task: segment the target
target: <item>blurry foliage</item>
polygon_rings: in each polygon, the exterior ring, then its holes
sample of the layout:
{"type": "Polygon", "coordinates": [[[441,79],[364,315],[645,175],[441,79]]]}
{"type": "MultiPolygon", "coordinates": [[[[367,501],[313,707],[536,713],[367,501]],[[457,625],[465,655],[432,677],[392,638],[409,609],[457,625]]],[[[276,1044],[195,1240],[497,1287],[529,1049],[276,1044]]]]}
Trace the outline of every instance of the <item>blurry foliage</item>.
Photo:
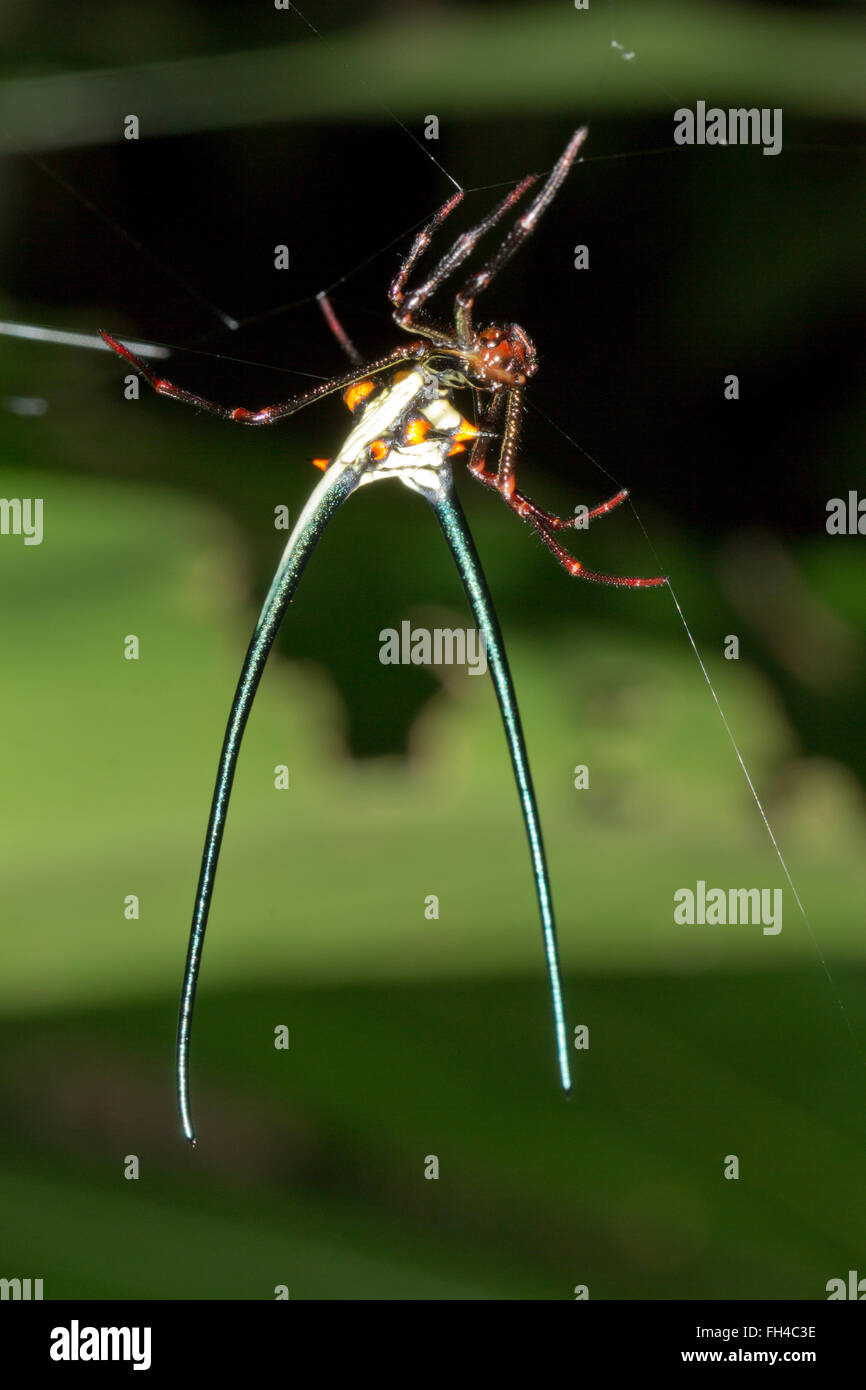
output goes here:
{"type": "Polygon", "coordinates": [[[3,145],[33,149],[67,147],[113,139],[119,109],[136,112],[154,136],[235,127],[240,93],[245,124],[298,120],[381,120],[383,101],[396,116],[417,115],[420,92],[428,110],[479,118],[494,109],[535,118],[579,106],[601,112],[628,108],[633,114],[670,107],[669,91],[723,91],[733,105],[786,106],[789,111],[843,118],[863,116],[866,100],[862,79],[866,40],[857,16],[774,10],[770,7],[715,3],[594,4],[578,13],[572,4],[396,5],[365,7],[360,26],[356,7],[344,12],[345,29],[333,9],[311,1],[298,7],[316,29],[312,34],[299,13],[263,6],[246,13],[239,33],[236,6],[209,5],[206,12],[172,4],[172,19],[159,23],[159,4],[138,16],[141,28],[99,5],[85,46],[58,54],[62,74],[53,77],[50,46],[38,65],[14,33],[5,60],[17,80],[0,89],[3,145]],[[15,61],[16,48],[26,53],[24,73],[15,61]],[[63,103],[64,121],[56,122],[56,103],[63,103]],[[623,42],[613,46],[620,24],[623,42]]]}
{"type": "MultiPolygon", "coordinates": [[[[571,1018],[591,1027],[570,1106],[557,1094],[534,904],[509,773],[488,683],[454,675],[414,731],[410,762],[346,760],[335,696],[315,667],[270,668],[248,730],[222,862],[196,1022],[194,1072],[202,1140],[192,1160],[177,1138],[170,1071],[176,988],[212,765],[246,622],[236,572],[242,556],[218,510],[142,487],[13,472],[15,489],[38,486],[53,527],[37,566],[23,549],[0,551],[4,593],[29,569],[25,603],[3,611],[3,706],[15,733],[3,747],[4,941],[0,1089],[6,1132],[0,1182],[5,1267],[39,1269],[49,1297],[264,1297],[285,1281],[296,1298],[569,1297],[574,1282],[589,1279],[594,1297],[819,1297],[830,1274],[849,1268],[863,1235],[836,1196],[856,1183],[861,1072],[840,1021],[840,998],[857,1035],[866,1021],[862,952],[863,800],[835,764],[801,763],[765,684],[716,663],[713,673],[835,971],[830,987],[786,889],[784,933],[673,927],[670,896],[683,883],[780,883],[779,869],[686,651],[670,640],[623,641],[604,626],[576,625],[555,648],[536,633],[512,641],[558,902],[571,1018]],[[749,1171],[736,1202],[719,1176],[721,1156],[735,1148],[749,1171]],[[144,1179],[127,1190],[119,1174],[123,1152],[141,1156],[144,1179]],[[143,635],[140,662],[117,658],[129,627],[143,635]],[[572,790],[570,766],[589,760],[593,793],[572,790]],[[421,1176],[427,1152],[444,1164],[437,1190],[421,1176]],[[291,791],[273,791],[273,766],[290,764],[291,791]],[[272,1050],[273,1027],[290,1025],[290,1052],[272,1050]],[[140,894],[141,919],[122,919],[126,892],[140,894]],[[440,920],[424,920],[425,892],[441,895],[440,920]]],[[[327,567],[346,563],[339,527],[311,569],[296,609],[320,606],[327,567]]],[[[378,650],[369,629],[359,682],[378,650]]]]}

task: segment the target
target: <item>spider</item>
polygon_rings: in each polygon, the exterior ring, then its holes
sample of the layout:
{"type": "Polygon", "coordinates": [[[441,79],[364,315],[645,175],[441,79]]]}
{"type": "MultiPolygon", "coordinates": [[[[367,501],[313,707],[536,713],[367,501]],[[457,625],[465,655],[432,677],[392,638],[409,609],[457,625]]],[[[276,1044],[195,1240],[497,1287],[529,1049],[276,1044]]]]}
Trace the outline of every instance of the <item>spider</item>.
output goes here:
{"type": "Polygon", "coordinates": [[[195,1144],[189,1098],[189,1043],[194,1000],[217,863],[241,739],[264,666],[281,621],[312,550],[335,512],[357,487],[394,476],[431,503],[456,564],[486,648],[519,793],[529,843],[549,975],[561,1084],[568,1094],[571,1084],[555,925],[543,842],[518,708],[498,621],[468,526],[453,487],[450,459],[470,447],[468,469],[476,480],[499,495],[516,514],[531,525],[568,575],[601,583],[632,588],[665,585],[665,576],[648,578],[616,576],[587,569],[562,546],[556,535],[607,514],[627,498],[627,489],[574,518],[562,518],[539,507],[516,487],[515,471],[525,384],[538,370],[536,351],[526,331],[516,324],[473,327],[475,301],[535,229],[565,179],[588,133],[584,126],[575,132],[537,195],[481,269],[467,278],[454,299],[454,330],[433,325],[417,315],[443,283],[467,260],[480,239],[518,203],[538,177],[527,175],[486,217],[456,239],[423,281],[410,289],[409,282],[417,263],[464,195],[461,190],[449,198],[417,235],[389,291],[395,324],[414,338],[365,366],[323,293],[318,300],[333,334],[353,363],[353,369],[289,400],[255,410],[222,406],[164,380],[117,339],[102,330],[105,343],[134,366],[157,393],[242,425],[272,425],[315,401],[341,390],[354,424],[334,458],[313,460],[324,472],[292,531],[254,630],[231,709],[216,780],[195,903],[181,1000],[177,1049],[178,1100],[185,1136],[195,1144]],[[452,403],[453,393],[466,387],[488,402],[477,425],[469,422],[452,403]],[[499,439],[496,472],[486,468],[490,442],[499,439]]]}
{"type": "MultiPolygon", "coordinates": [[[[301,395],[259,410],[223,407],[158,377],[143,361],[103,330],[101,336],[114,351],[130,361],[158,393],[246,426],[272,425],[316,400],[342,390],[353,412],[364,402],[368,411],[375,402],[382,437],[365,441],[369,454],[366,465],[382,463],[394,448],[421,443],[417,432],[437,424],[439,438],[448,437],[447,412],[429,410],[431,402],[441,401],[457,388],[468,387],[490,394],[490,403],[476,431],[462,421],[460,440],[475,436],[467,467],[476,480],[498,493],[516,514],[531,524],[565,570],[572,576],[621,587],[651,587],[665,584],[665,576],[648,578],[616,576],[587,569],[556,540],[554,532],[584,527],[588,521],[605,515],[627,499],[627,489],[578,517],[562,518],[540,508],[516,487],[515,469],[525,384],[538,370],[536,350],[526,331],[517,324],[490,325],[476,332],[472,321],[475,301],[535,229],[540,218],[558,192],[588,132],[585,126],[575,132],[538,195],[484,266],[466,281],[455,298],[453,333],[417,320],[416,314],[440,286],[469,256],[482,236],[506,215],[537,180],[537,175],[526,175],[489,215],[457,239],[425,280],[409,293],[407,286],[412,270],[444,222],[463,199],[463,190],[454,194],[418,234],[388,293],[396,325],[419,338],[344,376],[336,377],[301,395]],[[407,362],[418,364],[411,389],[393,393],[394,382],[379,389],[371,378],[407,362]],[[489,443],[496,436],[502,438],[495,475],[485,467],[489,443]],[[417,412],[428,419],[419,423],[417,412]]],[[[353,360],[358,355],[324,295],[319,298],[334,335],[353,360]]],[[[406,467],[405,454],[388,469],[406,467]]],[[[380,475],[374,468],[362,481],[372,481],[380,475]]]]}

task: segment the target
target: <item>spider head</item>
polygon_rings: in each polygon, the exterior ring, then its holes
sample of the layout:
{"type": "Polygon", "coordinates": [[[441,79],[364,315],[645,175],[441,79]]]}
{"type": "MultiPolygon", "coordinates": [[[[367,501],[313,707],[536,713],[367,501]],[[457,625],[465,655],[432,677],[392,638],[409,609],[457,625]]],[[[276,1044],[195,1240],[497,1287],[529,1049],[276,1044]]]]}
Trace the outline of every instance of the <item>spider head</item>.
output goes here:
{"type": "Polygon", "coordinates": [[[520,325],[510,324],[504,327],[493,325],[487,327],[477,334],[472,350],[467,356],[470,373],[477,385],[489,387],[505,386],[510,387],[523,385],[537,370],[537,360],[534,344],[520,325]]]}

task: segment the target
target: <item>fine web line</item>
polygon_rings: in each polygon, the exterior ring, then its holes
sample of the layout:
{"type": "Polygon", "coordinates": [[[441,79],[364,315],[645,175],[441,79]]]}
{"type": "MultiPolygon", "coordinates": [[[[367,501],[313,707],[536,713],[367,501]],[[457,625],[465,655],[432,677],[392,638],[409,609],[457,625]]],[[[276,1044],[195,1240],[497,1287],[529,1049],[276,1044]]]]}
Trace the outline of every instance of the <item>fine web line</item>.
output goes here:
{"type": "MultiPolygon", "coordinates": [[[[386,104],[377,97],[377,102],[381,110],[389,116],[446,177],[458,191],[464,191],[459,183],[418,139],[413,133],[386,104]]],[[[328,39],[307,17],[296,4],[290,4],[288,9],[293,10],[316,37],[324,43],[328,45],[328,39]]]]}
{"type": "MultiPolygon", "coordinates": [[[[21,152],[48,177],[107,226],[123,241],[181,288],[216,320],[222,329],[232,332],[264,322],[327,297],[393,246],[398,244],[428,220],[426,214],[344,273],[312,293],[250,315],[236,317],[223,310],[191,281],[148,247],[86,194],[71,183],[41,157],[29,151],[21,152]]],[[[517,178],[465,188],[400,118],[376,95],[378,106],[459,192],[470,195],[518,182],[517,178]]],[[[671,146],[585,156],[582,152],[577,162],[603,162],[675,152],[676,146],[671,146]]],[[[313,377],[318,374],[252,362],[218,353],[212,354],[221,360],[266,368],[286,374],[313,377]]],[[[216,329],[203,331],[183,346],[183,350],[202,355],[212,355],[200,345],[213,340],[216,329]]],[[[330,46],[329,36],[318,28],[295,3],[287,6],[326,47],[330,46]]],[[[611,15],[611,47],[626,59],[635,58],[615,39],[613,0],[609,0],[611,15]]],[[[166,344],[149,345],[138,343],[135,347],[145,356],[164,354],[166,344]]],[[[0,333],[10,332],[15,336],[25,336],[25,325],[7,325],[0,323],[0,333]]],[[[48,329],[43,333],[46,341],[63,342],[61,332],[48,329]]],[[[88,343],[78,345],[107,350],[101,339],[94,334],[88,343]]]]}
{"type": "MultiPolygon", "coordinates": [[[[197,288],[193,282],[182,276],[97,203],[38,156],[22,151],[27,158],[68,195],[114,232],[117,237],[180,287],[196,302],[219,320],[220,328],[234,332],[317,302],[351,280],[361,271],[395,246],[404,244],[412,234],[429,220],[429,212],[419,217],[350,268],[318,290],[257,313],[235,318],[225,313],[197,288]]],[[[211,340],[220,329],[204,331],[182,344],[137,340],[126,334],[123,341],[141,356],[165,358],[178,351],[287,375],[326,381],[327,374],[287,367],[207,349],[199,345],[211,340]]],[[[26,324],[0,320],[0,335],[54,343],[60,345],[109,352],[107,345],[97,333],[76,333],[42,324],[26,324]]],[[[515,178],[465,187],[453,183],[468,195],[509,187],[520,181],[515,178]]],[[[595,162],[652,154],[669,153],[668,148],[589,157],[595,162]]]]}
{"type": "MultiPolygon", "coordinates": [[[[738,763],[771,842],[800,914],[852,1041],[859,1055],[861,1063],[866,1067],[866,1052],[855,1032],[837,984],[830,969],[761,799],[700,651],[693,635],[671,581],[667,578],[666,585],[738,763]]],[[[619,489],[624,486],[619,479],[542,409],[530,401],[533,410],[619,489]]],[[[628,501],[634,516],[662,574],[666,568],[630,494],[628,501]]]]}
{"type": "Polygon", "coordinates": [[[103,210],[99,205],[70,183],[44,160],[31,152],[25,152],[28,159],[46,175],[96,217],[111,228],[113,232],[154,265],[167,277],[171,279],[220,322],[226,329],[235,330],[239,323],[203,294],[193,283],[182,276],[103,210]]]}
{"type": "MultiPolygon", "coordinates": [[[[119,221],[40,157],[26,151],[20,151],[26,157],[59,187],[111,230],[121,240],[177,285],[219,322],[220,328],[205,330],[183,345],[125,340],[141,356],[164,357],[175,351],[183,351],[202,356],[213,356],[219,360],[281,373],[324,380],[324,374],[284,367],[211,351],[199,346],[210,341],[221,330],[235,331],[255,325],[317,302],[351,280],[361,271],[395,246],[405,243],[409,236],[428,221],[430,214],[425,213],[340,275],[317,290],[262,311],[240,317],[228,315],[186,278],[143,243],[119,221]]],[[[97,334],[73,334],[46,326],[0,321],[0,334],[104,351],[111,351],[97,334]]],[[[395,115],[385,106],[381,107],[462,194],[472,195],[515,185],[521,176],[467,187],[458,183],[395,115]]],[[[604,162],[647,155],[667,154],[675,150],[674,145],[645,151],[631,151],[579,158],[576,162],[604,162]]],[[[314,30],[325,44],[327,39],[314,30]]]]}

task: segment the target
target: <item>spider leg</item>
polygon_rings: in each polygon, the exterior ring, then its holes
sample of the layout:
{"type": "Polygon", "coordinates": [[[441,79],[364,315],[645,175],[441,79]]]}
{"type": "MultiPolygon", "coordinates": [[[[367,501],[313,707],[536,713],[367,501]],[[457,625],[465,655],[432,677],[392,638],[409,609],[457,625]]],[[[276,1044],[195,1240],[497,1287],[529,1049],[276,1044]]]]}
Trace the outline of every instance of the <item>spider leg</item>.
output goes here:
{"type": "Polygon", "coordinates": [[[587,522],[607,514],[625,501],[629,495],[629,489],[621,489],[618,493],[599,505],[580,514],[569,518],[562,518],[538,508],[520,493],[515,494],[527,503],[528,507],[535,512],[548,528],[552,530],[573,529],[583,529],[587,522]]]}
{"type": "Polygon", "coordinates": [[[521,388],[497,391],[482,422],[482,432],[474,442],[468,465],[471,475],[485,486],[498,493],[514,512],[532,525],[555,558],[571,576],[620,587],[656,587],[667,582],[664,576],[646,578],[619,576],[588,570],[556,540],[553,531],[581,527],[585,522],[607,514],[627,498],[629,492],[624,489],[604,503],[575,518],[561,518],[540,508],[515,487],[515,460],[519,436],[523,392],[521,388]],[[503,398],[505,419],[501,432],[501,442],[497,473],[493,474],[485,468],[489,440],[503,412],[503,398]]]}
{"type": "Polygon", "coordinates": [[[435,342],[441,340],[440,346],[453,343],[451,336],[427,329],[414,323],[413,315],[431,296],[447,277],[470,255],[480,238],[506,214],[536,180],[536,175],[528,175],[514,188],[487,217],[459,237],[440,260],[426,280],[406,295],[406,283],[414,265],[437,229],[463,197],[462,192],[456,194],[444,204],[418,235],[403,266],[390,287],[389,298],[395,308],[394,321],[408,331],[425,333],[435,342]]]}
{"type": "Polygon", "coordinates": [[[489,408],[482,422],[482,433],[475,440],[468,464],[470,471],[480,482],[498,492],[508,502],[515,489],[514,462],[519,434],[519,423],[522,406],[523,393],[521,388],[495,391],[489,408]],[[496,475],[486,471],[485,465],[491,434],[500,434],[501,441],[496,475]],[[504,426],[499,425],[504,408],[505,417],[504,426]]]}
{"type": "Polygon", "coordinates": [[[429,245],[437,230],[463,199],[465,193],[461,190],[449,198],[438,210],[430,220],[417,234],[410,250],[389,289],[389,300],[395,307],[402,303],[407,281],[417,261],[429,245]]]}
{"type": "MultiPolygon", "coordinates": [[[[558,531],[566,529],[583,529],[589,521],[605,515],[626,500],[629,494],[628,489],[623,489],[616,495],[594,508],[583,511],[577,516],[562,518],[541,508],[515,487],[511,495],[513,509],[523,518],[543,525],[548,531],[558,531]]],[[[488,474],[481,480],[485,482],[490,478],[490,485],[500,492],[495,478],[488,474]]]]}
{"type": "Polygon", "coordinates": [[[588,133],[588,127],[581,127],[575,132],[542,188],[526,212],[519,217],[497,250],[482,268],[467,280],[456,297],[455,315],[458,341],[465,346],[473,341],[471,315],[475,299],[489,284],[534,230],[541,216],[555,197],[588,133]]]}
{"type": "Polygon", "coordinates": [[[176,1058],[178,1101],[185,1136],[194,1146],[195,1134],[190,1108],[189,1064],[190,1037],[195,996],[210,905],[236,765],[244,731],[265,664],[285,612],[311,554],[330,520],[360,481],[355,470],[334,465],[328,469],[306,503],[291,534],[266,597],[245,658],[227,724],[212,801],[192,919],[179,1014],[176,1058]]]}
{"type": "Polygon", "coordinates": [[[113,350],[132,364],[157,393],[216,415],[225,420],[251,426],[272,424],[291,415],[313,402],[352,385],[399,362],[424,357],[428,351],[426,345],[417,341],[396,349],[385,356],[341,376],[335,377],[308,391],[283,402],[252,411],[242,407],[224,407],[177,386],[156,374],[152,369],[120,342],[101,329],[99,334],[113,350]]]}
{"type": "Polygon", "coordinates": [[[522,392],[517,387],[510,395],[518,397],[518,401],[509,403],[510,424],[503,433],[499,467],[495,475],[488,472],[485,466],[490,438],[497,432],[493,428],[500,412],[499,404],[503,398],[504,392],[497,392],[482,425],[482,431],[477,437],[467,465],[477,480],[499,493],[525,519],[541,523],[550,531],[566,529],[583,529],[586,523],[605,515],[626,500],[629,494],[628,489],[623,489],[605,502],[576,516],[563,518],[541,508],[514,486],[514,460],[516,449],[516,425],[522,392]]]}
{"type": "Polygon", "coordinates": [[[645,577],[633,577],[613,575],[588,569],[580,562],[570,555],[543,524],[528,517],[544,543],[563,567],[571,576],[615,587],[634,588],[657,587],[668,583],[667,576],[645,577]]]}
{"type": "Polygon", "coordinates": [[[361,366],[362,357],[355,345],[342,325],[331,304],[326,291],[321,291],[315,296],[329,328],[344,352],[356,366],[361,366]]]}

